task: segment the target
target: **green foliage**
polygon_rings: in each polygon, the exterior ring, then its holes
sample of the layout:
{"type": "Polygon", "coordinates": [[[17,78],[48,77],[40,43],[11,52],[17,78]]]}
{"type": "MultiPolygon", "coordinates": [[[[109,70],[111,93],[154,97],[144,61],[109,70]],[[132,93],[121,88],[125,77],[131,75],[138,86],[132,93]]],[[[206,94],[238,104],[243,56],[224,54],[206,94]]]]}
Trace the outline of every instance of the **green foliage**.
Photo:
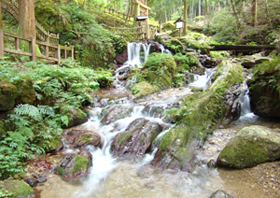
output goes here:
{"type": "Polygon", "coordinates": [[[253,79],[248,81],[249,85],[250,84],[250,88],[253,90],[254,86],[259,87],[264,91],[263,94],[262,101],[264,102],[268,102],[272,103],[273,99],[273,98],[266,98],[266,95],[271,95],[275,96],[275,98],[280,98],[280,69],[279,71],[280,63],[280,57],[275,56],[273,60],[271,61],[266,61],[261,64],[257,65],[254,69],[254,74],[253,79]],[[256,83],[251,84],[251,81],[253,81],[256,83]]]}
{"type": "Polygon", "coordinates": [[[171,39],[167,41],[166,40],[165,46],[166,44],[166,47],[172,51],[174,53],[183,53],[185,49],[183,44],[177,39],[171,39]]]}
{"type": "MultiPolygon", "coordinates": [[[[100,14],[97,10],[97,13],[91,11],[85,8],[83,4],[77,4],[74,0],[67,3],[59,1],[41,0],[37,0],[35,6],[36,18],[49,32],[59,33],[60,37],[60,44],[67,45],[75,45],[75,56],[84,66],[88,66],[96,68],[99,67],[108,68],[109,63],[111,63],[115,55],[115,52],[123,49],[126,44],[121,38],[103,27],[103,24],[98,24],[96,19],[100,14]]],[[[94,6],[91,7],[95,9],[94,6]]]]}
{"type": "Polygon", "coordinates": [[[7,122],[10,127],[7,132],[1,133],[0,142],[0,177],[6,177],[12,174],[23,171],[23,163],[25,159],[34,157],[34,152],[39,154],[44,153],[45,149],[50,149],[51,141],[59,138],[61,126],[67,126],[71,120],[69,120],[69,116],[60,111],[60,105],[68,104],[71,108],[74,106],[80,109],[84,103],[92,102],[92,97],[89,95],[90,91],[97,89],[101,86],[106,87],[113,81],[112,72],[103,70],[95,71],[89,68],[84,68],[72,60],[67,60],[61,63],[62,67],[55,65],[46,65],[42,63],[27,62],[23,64],[16,63],[8,61],[0,61],[0,79],[5,79],[12,83],[16,83],[29,76],[32,80],[37,99],[36,104],[41,104],[35,106],[24,104],[19,104],[14,110],[7,122]]]}
{"type": "Polygon", "coordinates": [[[37,107],[31,105],[25,104],[24,105],[20,104],[14,110],[15,113],[9,115],[10,117],[6,122],[12,127],[10,131],[8,131],[1,137],[0,156],[1,163],[0,168],[0,177],[6,177],[7,175],[16,173],[24,171],[22,163],[24,159],[30,158],[34,157],[34,152],[40,154],[44,153],[46,151],[44,149],[48,147],[49,140],[53,139],[60,135],[61,131],[60,130],[59,119],[55,113],[54,109],[51,107],[42,105],[38,105],[37,107]],[[42,139],[44,140],[42,144],[42,139]]]}

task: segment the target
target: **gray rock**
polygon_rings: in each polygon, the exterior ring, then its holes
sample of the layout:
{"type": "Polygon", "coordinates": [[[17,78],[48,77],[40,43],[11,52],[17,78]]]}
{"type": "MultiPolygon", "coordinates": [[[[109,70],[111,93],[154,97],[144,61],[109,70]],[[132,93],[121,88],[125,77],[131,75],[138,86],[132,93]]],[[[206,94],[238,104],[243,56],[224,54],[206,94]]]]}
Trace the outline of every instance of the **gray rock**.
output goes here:
{"type": "Polygon", "coordinates": [[[208,198],[234,198],[234,197],[222,190],[217,190],[216,192],[212,193],[210,197],[208,198]]]}
{"type": "Polygon", "coordinates": [[[258,164],[279,159],[280,159],[280,135],[272,130],[268,128],[261,126],[252,126],[248,127],[243,127],[229,142],[226,146],[221,152],[217,160],[217,166],[227,167],[241,169],[258,165],[258,164]]]}
{"type": "Polygon", "coordinates": [[[148,149],[151,145],[153,141],[156,137],[162,130],[162,127],[158,123],[149,121],[144,118],[138,118],[129,125],[127,129],[123,133],[119,133],[115,138],[112,144],[112,151],[114,155],[118,155],[119,156],[123,155],[127,153],[132,154],[141,155],[145,154],[148,149]]]}

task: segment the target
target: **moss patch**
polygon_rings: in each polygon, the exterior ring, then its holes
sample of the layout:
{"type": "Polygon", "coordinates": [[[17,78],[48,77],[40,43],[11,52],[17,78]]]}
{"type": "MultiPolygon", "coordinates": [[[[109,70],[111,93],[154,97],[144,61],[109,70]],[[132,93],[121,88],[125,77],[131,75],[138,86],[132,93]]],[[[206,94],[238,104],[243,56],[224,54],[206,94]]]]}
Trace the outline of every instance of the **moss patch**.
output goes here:
{"type": "Polygon", "coordinates": [[[79,171],[84,171],[86,170],[89,163],[89,162],[88,158],[84,156],[76,155],[75,158],[75,166],[73,170],[72,169],[72,173],[81,172],[79,171]]]}
{"type": "Polygon", "coordinates": [[[132,87],[132,91],[134,95],[135,94],[137,98],[140,98],[153,93],[156,91],[153,86],[148,83],[149,82],[143,81],[141,82],[136,84],[132,87]]]}
{"type": "Polygon", "coordinates": [[[28,184],[23,181],[15,180],[3,180],[5,181],[0,181],[0,194],[4,196],[2,197],[16,198],[20,197],[25,198],[26,196],[26,198],[32,195],[34,195],[34,191],[28,184]]]}
{"type": "Polygon", "coordinates": [[[165,46],[166,44],[166,47],[174,53],[183,53],[185,49],[184,45],[177,39],[171,39],[167,41],[166,40],[165,46]]]}
{"type": "Polygon", "coordinates": [[[0,81],[0,111],[4,111],[11,110],[14,108],[15,104],[15,99],[17,96],[18,95],[16,86],[15,86],[9,82],[9,81],[5,79],[6,80],[0,81]]]}

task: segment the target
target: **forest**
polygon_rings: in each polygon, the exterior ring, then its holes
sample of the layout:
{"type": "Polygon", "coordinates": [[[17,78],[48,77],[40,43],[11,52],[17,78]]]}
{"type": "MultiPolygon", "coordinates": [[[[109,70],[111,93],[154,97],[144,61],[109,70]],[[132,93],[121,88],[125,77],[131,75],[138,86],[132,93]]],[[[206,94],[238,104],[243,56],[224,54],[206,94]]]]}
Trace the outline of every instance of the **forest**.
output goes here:
{"type": "Polygon", "coordinates": [[[164,197],[280,197],[280,126],[279,122],[280,98],[280,5],[278,0],[70,0],[0,0],[0,191],[0,197],[164,197]],[[182,28],[176,27],[178,21],[184,22],[182,28]],[[231,183],[229,177],[235,178],[236,185],[231,183]],[[250,182],[242,185],[242,177],[250,182]],[[234,170],[242,176],[232,175],[234,170]],[[257,191],[255,186],[261,186],[257,191]]]}

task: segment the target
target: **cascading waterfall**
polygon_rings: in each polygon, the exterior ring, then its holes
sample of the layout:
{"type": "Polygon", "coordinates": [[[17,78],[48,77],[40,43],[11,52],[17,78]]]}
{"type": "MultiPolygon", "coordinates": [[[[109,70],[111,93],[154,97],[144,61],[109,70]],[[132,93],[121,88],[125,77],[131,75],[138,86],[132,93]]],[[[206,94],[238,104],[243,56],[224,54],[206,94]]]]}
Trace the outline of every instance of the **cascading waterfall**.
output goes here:
{"type": "Polygon", "coordinates": [[[128,43],[128,61],[124,64],[127,64],[133,66],[133,67],[137,65],[138,66],[139,66],[145,62],[147,61],[150,50],[150,48],[151,44],[138,43],[134,43],[134,42],[132,43],[128,43]],[[144,53],[144,57],[142,59],[141,54],[141,49],[142,49],[144,53]]]}
{"type": "Polygon", "coordinates": [[[257,117],[251,110],[250,106],[249,89],[245,81],[242,85],[242,92],[239,98],[239,99],[241,106],[241,110],[240,117],[239,119],[241,120],[245,118],[252,118],[257,117]]]}
{"type": "MultiPolygon", "coordinates": [[[[137,67],[141,68],[144,63],[148,60],[148,56],[150,53],[151,43],[142,43],[130,42],[132,43],[128,43],[127,47],[128,55],[128,60],[119,68],[115,71],[115,77],[116,81],[111,84],[116,88],[120,88],[118,89],[124,88],[124,86],[122,82],[119,79],[120,76],[125,75],[133,68],[137,67]]],[[[170,51],[165,49],[163,45],[160,44],[160,46],[162,53],[166,53],[171,54],[170,51]]],[[[126,86],[126,87],[133,83],[135,82],[128,82],[126,86]]]]}
{"type": "Polygon", "coordinates": [[[210,69],[205,69],[205,74],[203,75],[195,75],[195,80],[194,82],[189,84],[189,86],[197,88],[202,88],[203,90],[207,89],[207,88],[211,83],[211,77],[214,72],[216,69],[217,68],[212,68],[210,69]]]}

